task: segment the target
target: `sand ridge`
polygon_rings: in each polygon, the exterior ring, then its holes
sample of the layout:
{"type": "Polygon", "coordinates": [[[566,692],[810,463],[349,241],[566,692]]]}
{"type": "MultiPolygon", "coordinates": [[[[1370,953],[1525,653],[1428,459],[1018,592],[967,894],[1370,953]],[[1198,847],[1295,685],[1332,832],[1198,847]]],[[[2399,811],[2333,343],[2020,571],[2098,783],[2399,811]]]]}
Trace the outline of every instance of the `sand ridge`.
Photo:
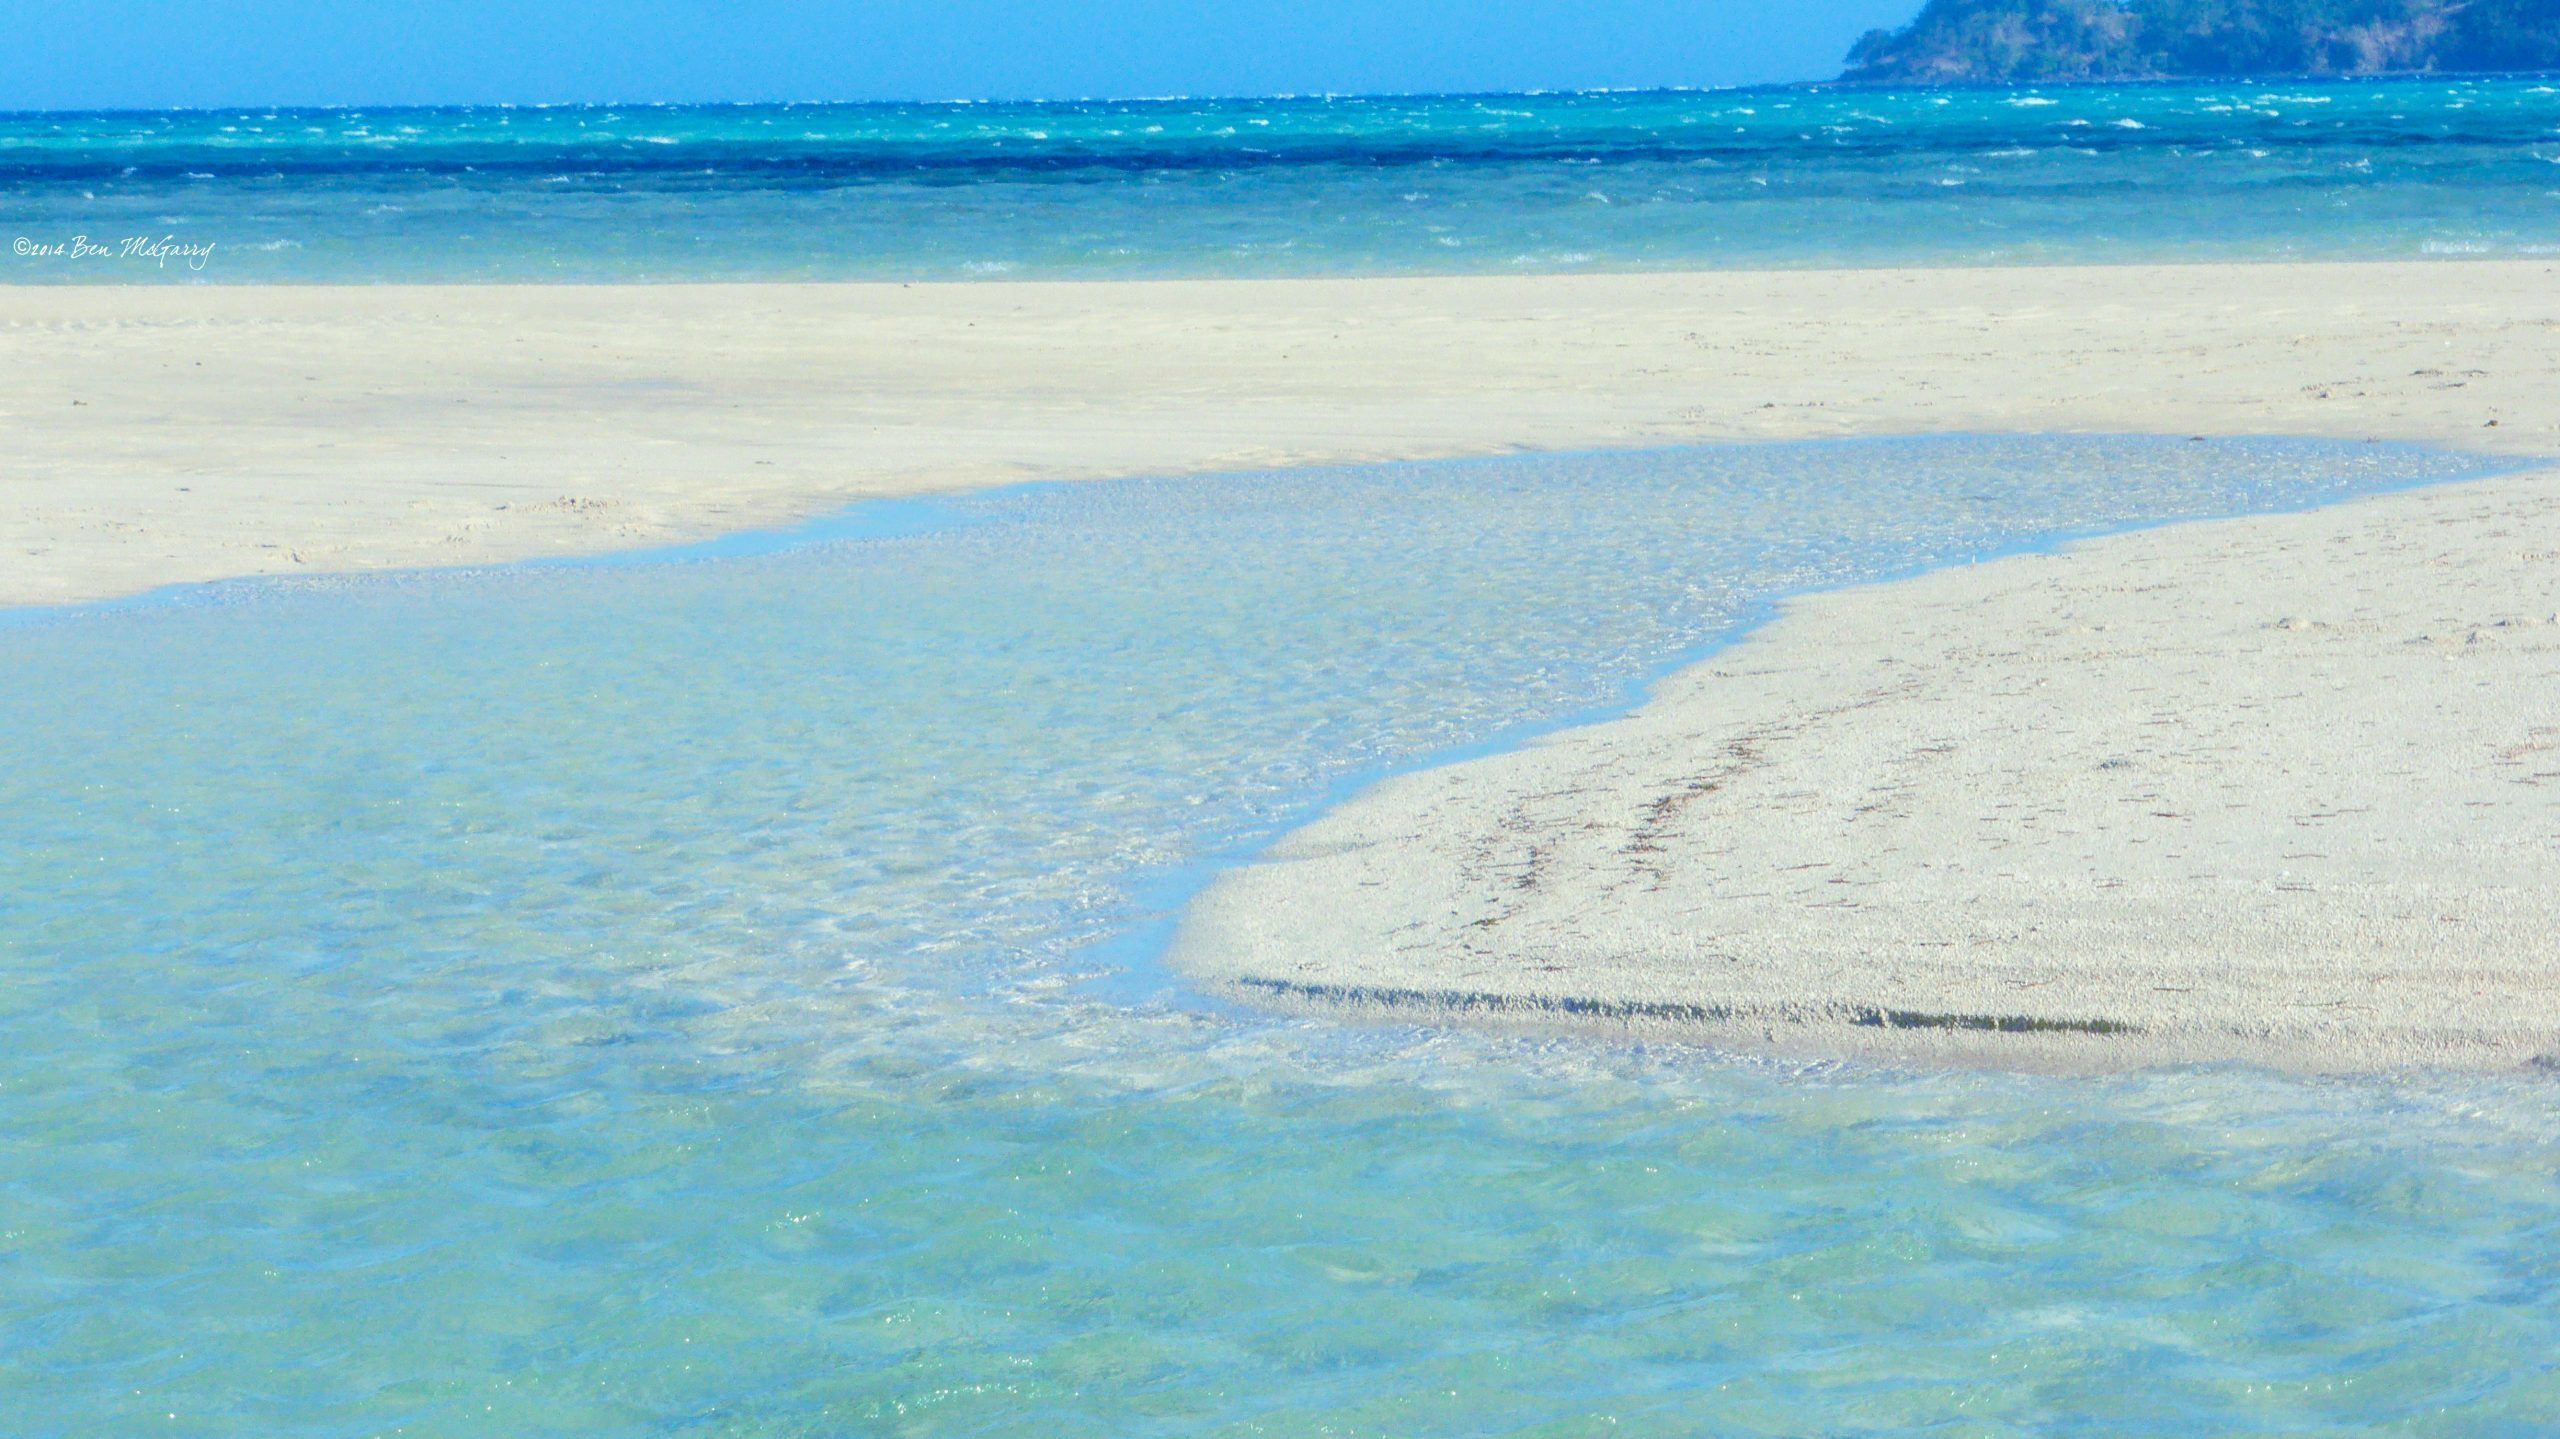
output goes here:
{"type": "Polygon", "coordinates": [[[233,575],[472,563],[623,549],[799,520],[862,497],[1040,480],[1717,440],[1972,431],[2101,431],[2404,438],[2468,444],[2504,454],[2560,453],[2560,428],[2544,396],[2560,364],[2560,264],[2539,260],[1244,281],[643,286],[0,286],[0,604],[68,602],[233,575]]]}

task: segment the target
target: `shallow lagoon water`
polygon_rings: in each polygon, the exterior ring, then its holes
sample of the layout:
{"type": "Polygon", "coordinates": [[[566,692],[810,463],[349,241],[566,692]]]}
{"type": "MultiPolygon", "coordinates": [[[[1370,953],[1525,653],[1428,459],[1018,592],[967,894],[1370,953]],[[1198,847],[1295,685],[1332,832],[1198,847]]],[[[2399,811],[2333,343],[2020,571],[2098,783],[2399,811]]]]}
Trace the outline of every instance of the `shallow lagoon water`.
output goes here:
{"type": "Polygon", "coordinates": [[[1157,967],[1149,938],[1201,876],[1365,777],[1623,704],[1650,673],[1727,638],[1785,591],[1855,582],[2125,524],[2302,505],[2472,472],[2481,462],[2381,444],[1949,438],[1527,458],[1022,489],[856,513],[831,532],[612,563],[217,587],[0,622],[0,1409],[26,1434],[1600,1434],[2528,1432],[2560,1423],[2560,1140],[2543,1080],[2314,1083],[2229,1068],[2096,1081],[1773,1066],[1690,1052],[1273,1019],[1202,1004],[1157,967]]]}

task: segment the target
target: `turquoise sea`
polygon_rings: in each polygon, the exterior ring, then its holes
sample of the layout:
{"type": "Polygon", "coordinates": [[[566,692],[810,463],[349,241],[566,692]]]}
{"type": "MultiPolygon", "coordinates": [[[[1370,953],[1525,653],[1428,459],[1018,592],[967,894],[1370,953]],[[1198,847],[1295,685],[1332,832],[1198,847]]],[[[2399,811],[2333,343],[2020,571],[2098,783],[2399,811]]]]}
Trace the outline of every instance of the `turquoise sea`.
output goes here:
{"type": "Polygon", "coordinates": [[[2443,78],[1933,91],[1809,88],[1713,92],[1022,104],[0,114],[0,281],[143,281],[1115,277],[1554,271],[1643,268],[2560,254],[2560,78],[2443,78]]]}
{"type": "Polygon", "coordinates": [[[2560,1136],[2546,1079],[2313,1082],[2231,1067],[2082,1081],[1740,1062],[1697,1051],[1274,1019],[1206,1003],[1160,966],[1163,927],[1201,878],[1365,778],[1624,706],[1653,674],[1728,639],[1786,592],[1872,579],[2131,524],[2305,505],[2474,473],[2479,461],[2388,445],[1959,437],[1559,456],[1030,488],[855,510],[806,530],[599,563],[220,585],[0,621],[0,1429],[14,1436],[967,1435],[2528,1435],[2560,1426],[2560,1136]]]}

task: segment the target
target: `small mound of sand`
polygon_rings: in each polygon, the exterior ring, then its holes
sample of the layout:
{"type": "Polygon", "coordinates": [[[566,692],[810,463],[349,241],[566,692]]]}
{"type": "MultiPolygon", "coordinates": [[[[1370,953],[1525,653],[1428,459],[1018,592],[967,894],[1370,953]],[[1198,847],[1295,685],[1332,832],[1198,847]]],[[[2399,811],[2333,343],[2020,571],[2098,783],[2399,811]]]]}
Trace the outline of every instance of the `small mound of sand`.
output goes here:
{"type": "Polygon", "coordinates": [[[1635,716],[1379,787],[1213,887],[1186,920],[1175,963],[1202,980],[1259,1003],[1496,1024],[1666,1034],[1759,1050],[2054,1068],[2238,1059],[2309,1070],[2519,1066],[2560,1055],[2560,626],[2560,475],[2546,472],[2358,502],[2322,512],[2175,527],[1800,602],[1744,644],[1672,681],[1635,716]]]}

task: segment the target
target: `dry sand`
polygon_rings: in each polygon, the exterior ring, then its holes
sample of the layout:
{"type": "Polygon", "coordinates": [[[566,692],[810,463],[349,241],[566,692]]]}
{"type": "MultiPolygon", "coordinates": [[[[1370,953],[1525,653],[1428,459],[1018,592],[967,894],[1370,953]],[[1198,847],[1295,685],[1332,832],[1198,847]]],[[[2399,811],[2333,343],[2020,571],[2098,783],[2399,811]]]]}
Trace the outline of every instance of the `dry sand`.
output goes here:
{"type": "Polygon", "coordinates": [[[2548,392],[2560,357],[2560,268],[2541,261],[2349,266],[2275,265],[1179,283],[638,287],[0,287],[0,603],[60,602],[237,574],[478,562],[620,548],[788,521],[864,496],[1020,481],[1716,439],[1991,430],[2389,435],[2560,454],[2548,392]]]}
{"type": "Polygon", "coordinates": [[[1381,786],[1285,840],[1264,863],[1223,877],[1189,914],[1175,957],[1185,970],[1252,1001],[1681,1037],[1781,1053],[2080,1069],[2233,1058],[2298,1069],[2501,1068],[2560,1058],[2560,472],[2541,471],[2280,516],[2179,526],[1802,600],[1731,650],[1672,679],[1634,716],[1381,786]]]}

